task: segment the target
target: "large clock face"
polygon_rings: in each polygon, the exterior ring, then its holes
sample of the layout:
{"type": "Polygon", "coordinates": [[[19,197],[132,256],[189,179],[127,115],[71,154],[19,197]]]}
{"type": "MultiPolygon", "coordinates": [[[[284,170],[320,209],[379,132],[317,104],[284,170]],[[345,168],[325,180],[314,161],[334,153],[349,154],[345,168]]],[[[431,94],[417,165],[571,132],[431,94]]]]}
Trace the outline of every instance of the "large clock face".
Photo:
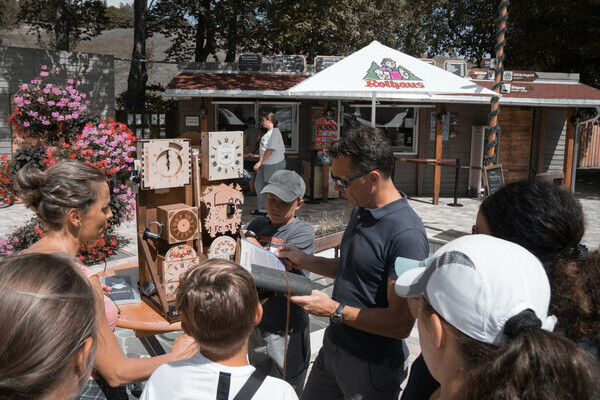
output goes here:
{"type": "Polygon", "coordinates": [[[198,222],[197,215],[193,213],[189,210],[182,210],[175,213],[173,217],[170,220],[169,226],[170,234],[179,241],[185,241],[191,239],[194,235],[197,230],[198,226],[198,222]]]}
{"type": "Polygon", "coordinates": [[[154,189],[180,187],[191,183],[191,166],[190,144],[189,140],[183,139],[160,139],[156,140],[146,140],[140,141],[142,162],[142,189],[154,189]]]}
{"type": "Polygon", "coordinates": [[[207,164],[203,164],[203,176],[211,180],[232,179],[240,177],[243,167],[243,132],[232,131],[228,132],[207,132],[203,138],[203,157],[207,164]]]}

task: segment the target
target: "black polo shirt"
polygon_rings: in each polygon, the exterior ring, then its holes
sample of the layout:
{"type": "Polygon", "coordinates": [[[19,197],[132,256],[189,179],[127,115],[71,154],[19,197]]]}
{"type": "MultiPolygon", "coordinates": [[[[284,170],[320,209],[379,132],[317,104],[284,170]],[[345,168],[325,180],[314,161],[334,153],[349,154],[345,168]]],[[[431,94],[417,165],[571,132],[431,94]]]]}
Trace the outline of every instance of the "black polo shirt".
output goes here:
{"type": "MultiPolygon", "coordinates": [[[[395,259],[399,256],[420,260],[428,257],[429,247],[424,227],[420,218],[408,204],[406,197],[403,193],[402,198],[377,209],[354,208],[342,240],[340,264],[333,291],[332,298],[345,305],[361,308],[384,308],[388,306],[387,295],[387,277],[397,278],[394,267],[395,259]]],[[[388,357],[396,366],[404,362],[403,341],[364,332],[344,324],[330,324],[327,332],[333,343],[343,348],[358,357],[371,362],[380,362],[388,357]]]]}

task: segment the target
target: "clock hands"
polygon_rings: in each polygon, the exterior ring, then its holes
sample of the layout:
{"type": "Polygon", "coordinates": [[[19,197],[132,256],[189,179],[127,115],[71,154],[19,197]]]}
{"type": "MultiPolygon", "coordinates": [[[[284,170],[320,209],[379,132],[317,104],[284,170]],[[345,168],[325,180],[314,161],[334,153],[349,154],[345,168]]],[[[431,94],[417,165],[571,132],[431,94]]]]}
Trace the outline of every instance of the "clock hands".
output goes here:
{"type": "Polygon", "coordinates": [[[167,163],[167,169],[170,170],[170,161],[169,154],[170,152],[168,148],[167,151],[166,155],[167,163]]]}

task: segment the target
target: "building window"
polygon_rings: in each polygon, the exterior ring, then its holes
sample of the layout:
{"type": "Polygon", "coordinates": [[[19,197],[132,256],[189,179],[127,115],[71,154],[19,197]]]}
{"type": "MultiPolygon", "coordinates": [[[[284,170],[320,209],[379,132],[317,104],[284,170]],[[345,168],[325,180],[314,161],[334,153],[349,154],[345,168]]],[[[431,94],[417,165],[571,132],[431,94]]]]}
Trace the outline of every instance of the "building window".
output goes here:
{"type": "MultiPolygon", "coordinates": [[[[415,107],[396,105],[378,105],[376,111],[376,127],[382,130],[389,138],[392,144],[394,153],[405,155],[417,155],[418,113],[419,108],[415,107]]],[[[367,126],[371,126],[371,105],[363,104],[352,104],[344,106],[344,120],[341,132],[342,136],[344,131],[350,127],[362,124],[367,126]]]]}
{"type": "Polygon", "coordinates": [[[255,118],[257,127],[262,128],[261,120],[262,115],[268,112],[274,112],[278,121],[278,127],[282,134],[286,150],[286,153],[298,153],[298,103],[255,102],[214,102],[215,108],[215,130],[245,130],[247,119],[251,116],[255,118]]]}

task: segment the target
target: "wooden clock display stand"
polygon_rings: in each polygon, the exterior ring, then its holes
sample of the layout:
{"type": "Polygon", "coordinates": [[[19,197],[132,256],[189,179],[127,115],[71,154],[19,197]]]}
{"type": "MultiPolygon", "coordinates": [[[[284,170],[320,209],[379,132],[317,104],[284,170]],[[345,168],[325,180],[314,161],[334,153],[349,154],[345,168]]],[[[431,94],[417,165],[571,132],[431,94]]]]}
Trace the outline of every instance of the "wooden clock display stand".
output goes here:
{"type": "Polygon", "coordinates": [[[188,139],[164,139],[162,140],[142,140],[138,142],[138,155],[141,161],[140,180],[140,189],[137,195],[137,217],[139,280],[143,301],[170,322],[178,321],[179,317],[175,311],[173,294],[178,282],[178,277],[185,268],[206,259],[199,239],[201,235],[201,222],[198,215],[200,180],[193,178],[199,174],[199,152],[195,151],[194,156],[188,139]],[[148,226],[154,234],[155,238],[144,238],[144,232],[148,226]]]}
{"type": "Polygon", "coordinates": [[[173,139],[139,140],[137,152],[141,166],[139,170],[140,186],[137,198],[137,220],[139,275],[142,299],[169,322],[174,322],[179,320],[174,304],[176,290],[179,284],[179,277],[193,265],[212,257],[233,258],[237,247],[235,239],[229,235],[236,236],[241,222],[241,204],[243,200],[240,188],[234,181],[242,176],[243,162],[243,131],[229,132],[202,132],[202,148],[191,148],[189,139],[173,139]]]}

